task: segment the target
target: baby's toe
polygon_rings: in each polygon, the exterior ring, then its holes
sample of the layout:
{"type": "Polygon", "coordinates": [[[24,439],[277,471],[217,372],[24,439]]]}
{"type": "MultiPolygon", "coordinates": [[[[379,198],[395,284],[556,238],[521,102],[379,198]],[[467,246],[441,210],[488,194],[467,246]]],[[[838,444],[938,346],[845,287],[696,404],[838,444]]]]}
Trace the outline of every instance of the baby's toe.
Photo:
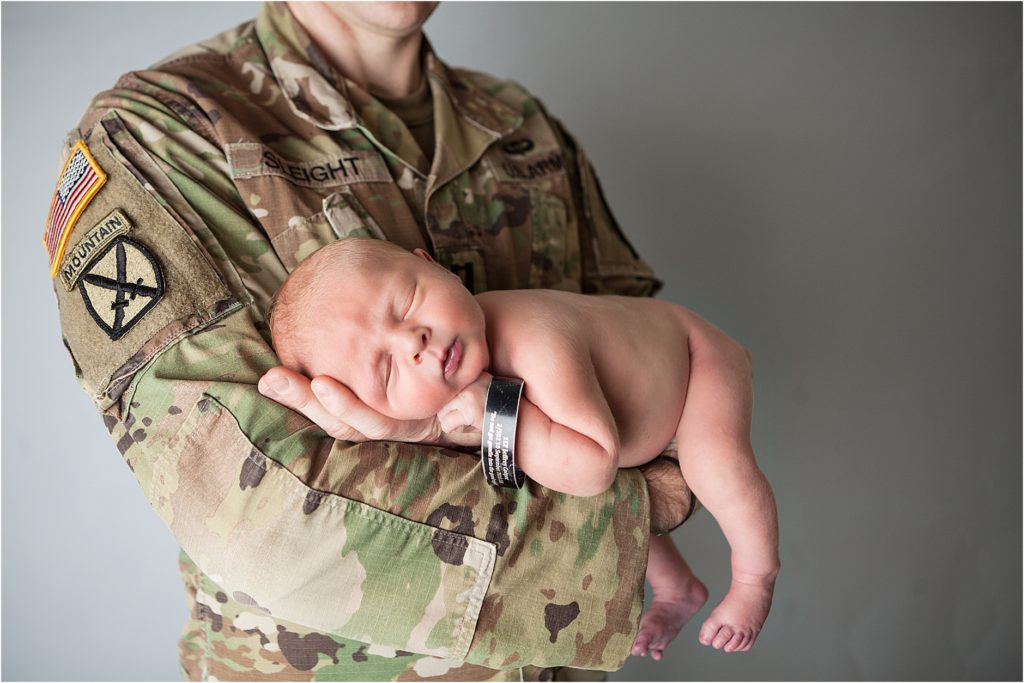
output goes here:
{"type": "Polygon", "coordinates": [[[712,646],[716,649],[720,649],[727,643],[728,643],[734,634],[732,626],[725,625],[720,628],[717,634],[712,641],[712,646]]]}
{"type": "Polygon", "coordinates": [[[655,650],[663,651],[669,644],[671,640],[666,634],[662,633],[657,636],[658,637],[653,638],[649,646],[652,651],[655,650]]]}
{"type": "Polygon", "coordinates": [[[652,658],[656,661],[661,661],[663,655],[663,651],[659,649],[652,649],[651,654],[652,658]]]}
{"type": "Polygon", "coordinates": [[[744,643],[746,636],[742,633],[736,633],[725,645],[723,648],[725,652],[731,653],[737,651],[744,643]]]}
{"type": "Polygon", "coordinates": [[[713,640],[720,629],[720,624],[711,620],[709,616],[709,619],[705,621],[700,630],[698,638],[699,642],[704,645],[711,645],[713,640]]]}

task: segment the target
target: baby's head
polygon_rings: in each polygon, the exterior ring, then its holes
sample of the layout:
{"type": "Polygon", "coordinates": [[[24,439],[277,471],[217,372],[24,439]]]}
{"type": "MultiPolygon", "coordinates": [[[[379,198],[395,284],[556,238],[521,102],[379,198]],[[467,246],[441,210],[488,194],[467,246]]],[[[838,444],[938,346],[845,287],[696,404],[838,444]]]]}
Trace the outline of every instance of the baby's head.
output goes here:
{"type": "Polygon", "coordinates": [[[431,416],[480,376],[489,363],[483,311],[458,277],[442,267],[420,248],[411,253],[392,243],[374,239],[348,238],[329,244],[301,262],[274,296],[269,318],[273,343],[281,363],[310,377],[327,375],[346,385],[370,408],[396,419],[419,419],[431,416]]]}

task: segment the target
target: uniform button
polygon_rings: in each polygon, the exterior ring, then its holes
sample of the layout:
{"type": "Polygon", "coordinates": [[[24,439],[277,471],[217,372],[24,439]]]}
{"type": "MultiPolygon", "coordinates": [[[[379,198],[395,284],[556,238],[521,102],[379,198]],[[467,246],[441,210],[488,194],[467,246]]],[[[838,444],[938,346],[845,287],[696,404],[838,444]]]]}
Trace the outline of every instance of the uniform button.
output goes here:
{"type": "Polygon", "coordinates": [[[538,681],[554,681],[555,675],[557,668],[555,667],[550,668],[545,668],[540,671],[538,675],[538,681]]]}

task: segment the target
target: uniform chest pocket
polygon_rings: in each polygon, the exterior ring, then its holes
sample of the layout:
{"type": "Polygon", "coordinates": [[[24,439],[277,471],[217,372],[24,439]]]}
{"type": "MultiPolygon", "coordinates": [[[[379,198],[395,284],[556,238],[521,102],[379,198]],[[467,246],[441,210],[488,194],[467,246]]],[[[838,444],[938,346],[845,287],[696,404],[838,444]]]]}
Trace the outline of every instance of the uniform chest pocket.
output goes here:
{"type": "Polygon", "coordinates": [[[324,197],[322,204],[322,210],[308,217],[296,216],[288,220],[288,227],[271,238],[272,247],[290,273],[300,262],[320,248],[331,242],[348,237],[367,237],[386,240],[385,235],[378,224],[347,187],[324,197]]]}
{"type": "Polygon", "coordinates": [[[498,239],[505,230],[510,231],[521,275],[525,275],[528,287],[579,291],[581,275],[578,230],[571,202],[571,187],[560,152],[549,151],[518,157],[496,154],[485,160],[495,180],[496,191],[491,200],[497,210],[488,231],[498,239]]]}
{"type": "Polygon", "coordinates": [[[529,284],[530,288],[546,288],[579,291],[579,249],[574,224],[570,224],[566,202],[557,194],[532,187],[528,189],[531,208],[531,246],[529,284]]]}

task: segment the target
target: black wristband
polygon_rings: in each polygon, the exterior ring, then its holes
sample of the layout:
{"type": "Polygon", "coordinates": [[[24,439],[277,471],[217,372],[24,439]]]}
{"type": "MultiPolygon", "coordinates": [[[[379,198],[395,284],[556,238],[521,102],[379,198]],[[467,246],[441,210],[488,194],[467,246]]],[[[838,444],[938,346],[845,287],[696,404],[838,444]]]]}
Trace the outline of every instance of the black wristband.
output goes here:
{"type": "Polygon", "coordinates": [[[515,465],[515,442],[519,403],[523,386],[523,380],[515,378],[505,378],[494,376],[489,384],[486,397],[483,421],[481,429],[481,456],[483,472],[487,482],[493,486],[522,488],[526,480],[525,473],[515,465]]]}

